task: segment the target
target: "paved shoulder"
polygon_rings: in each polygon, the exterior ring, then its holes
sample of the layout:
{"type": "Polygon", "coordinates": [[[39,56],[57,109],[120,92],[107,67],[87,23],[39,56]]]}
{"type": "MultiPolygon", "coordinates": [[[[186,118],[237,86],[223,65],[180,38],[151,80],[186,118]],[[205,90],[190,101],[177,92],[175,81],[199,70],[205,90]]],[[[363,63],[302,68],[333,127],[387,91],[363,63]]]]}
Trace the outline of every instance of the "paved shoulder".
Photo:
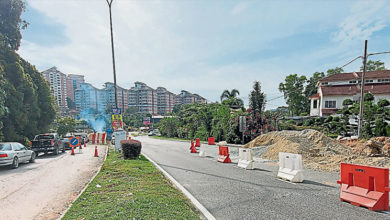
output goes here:
{"type": "Polygon", "coordinates": [[[4,167],[0,167],[0,195],[1,219],[54,219],[60,216],[61,212],[65,210],[67,206],[78,194],[102,164],[106,146],[98,146],[100,157],[94,157],[94,147],[88,146],[87,148],[83,148],[82,153],[75,149],[76,155],[71,156],[69,151],[58,155],[51,155],[41,156],[36,159],[36,163],[26,164],[21,164],[18,169],[11,169],[4,167]]]}

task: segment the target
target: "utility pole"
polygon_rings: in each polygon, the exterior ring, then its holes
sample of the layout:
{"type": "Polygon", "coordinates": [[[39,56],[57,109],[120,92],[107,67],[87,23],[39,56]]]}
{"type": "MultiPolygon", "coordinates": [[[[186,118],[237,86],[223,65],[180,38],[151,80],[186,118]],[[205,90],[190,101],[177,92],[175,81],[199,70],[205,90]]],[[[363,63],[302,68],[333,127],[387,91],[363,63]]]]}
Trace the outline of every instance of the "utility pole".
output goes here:
{"type": "Polygon", "coordinates": [[[112,12],[111,8],[113,1],[114,0],[106,0],[107,3],[109,7],[110,23],[111,38],[112,56],[113,68],[114,84],[115,102],[115,107],[118,108],[117,92],[116,75],[115,60],[114,45],[113,34],[112,17],[112,12]]]}
{"type": "Polygon", "coordinates": [[[367,56],[367,40],[365,40],[365,46],[363,60],[363,69],[361,79],[361,88],[360,107],[359,113],[358,130],[358,138],[360,139],[362,135],[363,114],[364,110],[364,95],[365,77],[366,70],[367,56]]]}

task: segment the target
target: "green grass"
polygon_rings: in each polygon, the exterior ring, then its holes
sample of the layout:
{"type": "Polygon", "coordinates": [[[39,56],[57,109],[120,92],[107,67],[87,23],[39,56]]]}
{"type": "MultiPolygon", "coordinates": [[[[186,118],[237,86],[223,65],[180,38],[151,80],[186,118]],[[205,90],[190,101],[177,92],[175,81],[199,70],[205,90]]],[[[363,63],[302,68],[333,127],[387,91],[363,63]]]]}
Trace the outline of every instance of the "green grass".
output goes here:
{"type": "Polygon", "coordinates": [[[156,167],[143,156],[139,159],[135,160],[123,160],[122,155],[110,150],[110,154],[104,164],[100,172],[87,188],[83,194],[77,199],[70,209],[65,215],[63,219],[164,219],[200,219],[199,214],[195,208],[183,194],[170,183],[156,167]],[[97,184],[101,185],[98,189],[97,184]]]}

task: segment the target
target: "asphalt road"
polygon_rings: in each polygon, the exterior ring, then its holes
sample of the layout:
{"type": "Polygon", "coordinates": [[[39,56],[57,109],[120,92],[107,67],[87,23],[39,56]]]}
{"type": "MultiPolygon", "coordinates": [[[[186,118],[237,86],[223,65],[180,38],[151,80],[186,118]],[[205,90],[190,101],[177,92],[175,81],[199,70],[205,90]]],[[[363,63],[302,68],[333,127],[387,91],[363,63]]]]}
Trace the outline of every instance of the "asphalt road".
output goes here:
{"type": "MultiPolygon", "coordinates": [[[[274,161],[255,161],[255,170],[244,170],[237,167],[237,158],[233,158],[233,163],[229,164],[218,163],[216,158],[218,150],[216,146],[207,146],[207,158],[202,158],[195,154],[189,153],[189,143],[154,139],[144,136],[135,138],[142,141],[142,152],[151,158],[176,179],[181,184],[218,219],[390,219],[390,214],[370,211],[365,208],[357,207],[339,200],[339,185],[335,184],[338,177],[338,173],[333,173],[310,171],[305,171],[305,179],[303,183],[294,184],[280,180],[276,178],[278,166],[274,161]]],[[[231,151],[238,151],[232,147],[231,151]]]]}
{"type": "Polygon", "coordinates": [[[22,164],[16,169],[11,169],[8,167],[0,167],[0,219],[5,219],[9,220],[18,219],[57,219],[68,206],[77,196],[102,164],[106,146],[98,146],[100,157],[94,157],[94,147],[90,146],[83,148],[81,153],[77,148],[75,151],[76,155],[71,156],[70,151],[56,155],[46,155],[40,154],[35,163],[22,164]]]}

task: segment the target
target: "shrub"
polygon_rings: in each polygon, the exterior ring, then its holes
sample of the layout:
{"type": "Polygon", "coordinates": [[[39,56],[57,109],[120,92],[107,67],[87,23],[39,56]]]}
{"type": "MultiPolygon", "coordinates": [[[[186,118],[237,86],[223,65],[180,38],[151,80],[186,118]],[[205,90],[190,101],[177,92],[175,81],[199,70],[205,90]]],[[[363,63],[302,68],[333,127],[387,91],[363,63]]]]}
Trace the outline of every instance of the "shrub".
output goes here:
{"type": "Polygon", "coordinates": [[[345,99],[342,104],[344,106],[352,105],[353,103],[354,102],[350,99],[345,99]]]}
{"type": "Polygon", "coordinates": [[[304,126],[310,126],[314,125],[314,119],[313,118],[309,118],[311,119],[307,119],[304,123],[304,126]]]}
{"type": "Polygon", "coordinates": [[[295,125],[295,121],[293,120],[289,120],[288,119],[287,124],[294,125],[295,125]]]}
{"type": "Polygon", "coordinates": [[[142,145],[140,141],[134,140],[124,140],[126,141],[121,141],[121,146],[124,159],[134,159],[138,158],[141,152],[142,145]]]}

